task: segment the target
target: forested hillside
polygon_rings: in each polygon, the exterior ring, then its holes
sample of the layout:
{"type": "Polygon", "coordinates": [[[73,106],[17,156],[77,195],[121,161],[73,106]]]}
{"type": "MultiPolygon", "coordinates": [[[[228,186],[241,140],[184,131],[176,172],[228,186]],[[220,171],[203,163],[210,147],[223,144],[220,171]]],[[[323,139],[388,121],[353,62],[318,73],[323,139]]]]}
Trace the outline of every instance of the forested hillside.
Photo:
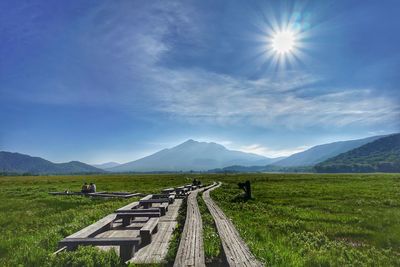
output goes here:
{"type": "Polygon", "coordinates": [[[331,172],[335,173],[342,172],[400,172],[400,134],[394,134],[389,136],[383,137],[370,143],[364,145],[360,147],[339,155],[316,165],[315,168],[317,172],[331,172]]]}

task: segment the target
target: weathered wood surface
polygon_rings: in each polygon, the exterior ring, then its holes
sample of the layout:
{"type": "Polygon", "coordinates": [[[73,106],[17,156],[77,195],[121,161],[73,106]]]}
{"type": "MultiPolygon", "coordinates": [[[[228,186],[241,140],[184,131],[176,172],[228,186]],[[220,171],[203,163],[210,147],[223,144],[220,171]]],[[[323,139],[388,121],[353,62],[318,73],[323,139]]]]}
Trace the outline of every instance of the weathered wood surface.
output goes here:
{"type": "Polygon", "coordinates": [[[73,195],[88,196],[95,197],[114,198],[129,198],[142,195],[141,193],[120,192],[107,192],[105,191],[103,192],[84,193],[80,192],[49,192],[49,194],[54,195],[73,195]]]}
{"type": "Polygon", "coordinates": [[[210,212],[214,219],[223,247],[229,266],[239,266],[254,267],[263,266],[254,256],[250,251],[248,247],[244,241],[243,241],[235,227],[231,221],[210,197],[209,192],[222,185],[220,184],[208,190],[203,193],[203,198],[210,212]]]}
{"type": "Polygon", "coordinates": [[[91,237],[100,233],[111,229],[113,225],[113,221],[115,220],[117,215],[115,214],[112,214],[108,215],[96,222],[65,238],[78,238],[91,237]]]}
{"type": "Polygon", "coordinates": [[[160,192],[163,193],[167,193],[165,194],[172,193],[176,190],[173,188],[168,188],[164,189],[160,192]]]}
{"type": "Polygon", "coordinates": [[[168,206],[168,211],[165,216],[159,218],[158,226],[158,231],[152,236],[152,240],[150,244],[141,248],[129,262],[136,263],[150,264],[155,263],[163,263],[167,254],[169,245],[173,232],[177,225],[177,218],[179,209],[182,203],[182,199],[176,199],[174,204],[168,206]]]}
{"type": "Polygon", "coordinates": [[[129,244],[137,245],[141,242],[140,238],[124,237],[104,238],[100,238],[96,237],[98,238],[68,238],[61,241],[60,242],[62,246],[67,246],[71,244],[74,245],[96,245],[101,246],[120,245],[118,246],[125,245],[131,245],[129,244]]]}
{"type": "Polygon", "coordinates": [[[86,194],[93,197],[97,197],[114,198],[129,198],[141,195],[140,193],[128,193],[112,192],[108,193],[107,192],[103,193],[88,193],[86,194]]]}
{"type": "Polygon", "coordinates": [[[140,230],[140,235],[142,242],[142,244],[150,244],[152,240],[152,234],[156,233],[158,230],[158,228],[159,218],[150,218],[146,223],[140,230]]]}
{"type": "Polygon", "coordinates": [[[117,211],[121,211],[130,210],[138,208],[140,204],[138,203],[140,202],[134,202],[130,203],[116,210],[117,211]]]}
{"type": "Polygon", "coordinates": [[[174,267],[193,266],[200,267],[205,266],[205,262],[203,240],[203,233],[202,220],[197,201],[196,197],[200,189],[198,189],[191,192],[187,199],[187,213],[186,220],[174,264],[174,267]]]}

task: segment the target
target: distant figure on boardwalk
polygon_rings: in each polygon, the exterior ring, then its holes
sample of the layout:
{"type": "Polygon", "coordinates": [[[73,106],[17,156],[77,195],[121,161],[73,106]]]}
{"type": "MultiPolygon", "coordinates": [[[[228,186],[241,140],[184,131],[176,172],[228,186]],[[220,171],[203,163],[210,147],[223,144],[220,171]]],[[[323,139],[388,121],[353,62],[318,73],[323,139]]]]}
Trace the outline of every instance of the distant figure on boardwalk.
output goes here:
{"type": "Polygon", "coordinates": [[[89,188],[89,192],[91,193],[95,193],[96,191],[96,185],[94,183],[90,183],[89,188]]]}
{"type": "Polygon", "coordinates": [[[86,181],[82,187],[81,192],[84,193],[89,193],[89,187],[87,183],[86,184],[86,181]]]}

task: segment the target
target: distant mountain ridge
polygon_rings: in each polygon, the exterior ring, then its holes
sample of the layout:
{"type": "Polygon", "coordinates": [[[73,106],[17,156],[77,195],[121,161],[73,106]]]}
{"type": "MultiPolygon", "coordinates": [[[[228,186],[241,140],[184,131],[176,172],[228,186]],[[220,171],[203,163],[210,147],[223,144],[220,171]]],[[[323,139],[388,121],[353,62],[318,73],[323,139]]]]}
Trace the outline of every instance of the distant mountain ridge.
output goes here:
{"type": "Polygon", "coordinates": [[[400,133],[383,137],[376,140],[327,160],[316,165],[315,168],[318,172],[400,172],[400,133]]]}
{"type": "Polygon", "coordinates": [[[374,141],[384,136],[373,136],[366,138],[346,141],[342,141],[331,143],[326,144],[318,145],[306,150],[292,155],[282,160],[273,163],[273,165],[286,167],[307,166],[313,166],[328,159],[336,156],[340,154],[374,141]]]}
{"type": "Polygon", "coordinates": [[[211,142],[200,142],[190,139],[185,142],[172,148],[162,150],[146,157],[111,168],[106,169],[109,171],[118,172],[140,172],[163,171],[206,171],[212,169],[221,168],[232,165],[241,165],[245,166],[262,165],[266,165],[274,162],[274,159],[269,158],[255,154],[238,151],[230,150],[219,144],[211,142]]]}
{"type": "Polygon", "coordinates": [[[33,157],[28,155],[3,151],[0,151],[0,172],[7,173],[15,173],[20,174],[24,173],[37,174],[72,174],[77,173],[101,173],[105,171],[84,163],[77,161],[73,161],[65,163],[54,163],[39,157],[33,157]]]}
{"type": "Polygon", "coordinates": [[[97,164],[91,164],[92,167],[93,165],[93,167],[105,170],[105,169],[110,168],[116,167],[122,164],[115,162],[105,162],[107,163],[97,164]]]}

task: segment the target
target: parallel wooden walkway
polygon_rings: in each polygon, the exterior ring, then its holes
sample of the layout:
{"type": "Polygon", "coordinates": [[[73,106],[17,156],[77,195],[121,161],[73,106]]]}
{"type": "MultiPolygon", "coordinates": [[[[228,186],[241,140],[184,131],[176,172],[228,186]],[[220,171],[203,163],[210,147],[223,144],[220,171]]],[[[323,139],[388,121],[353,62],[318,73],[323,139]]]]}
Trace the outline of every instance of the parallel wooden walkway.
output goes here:
{"type": "Polygon", "coordinates": [[[182,199],[175,199],[173,204],[169,205],[169,209],[165,216],[161,217],[158,226],[158,232],[155,234],[153,236],[152,242],[148,245],[140,249],[129,262],[133,263],[142,264],[146,264],[163,263],[167,254],[170,240],[172,236],[173,232],[177,225],[177,218],[179,209],[182,203],[182,199]]]}
{"type": "Polygon", "coordinates": [[[245,242],[243,241],[235,227],[228,217],[224,213],[211,198],[209,192],[220,186],[220,184],[203,193],[203,198],[209,210],[213,217],[220,237],[222,242],[223,247],[229,266],[239,266],[254,267],[263,266],[252,254],[249,249],[245,242]]]}
{"type": "Polygon", "coordinates": [[[205,267],[205,262],[203,240],[203,233],[202,220],[196,198],[198,193],[203,189],[196,189],[190,193],[187,199],[187,213],[186,220],[174,264],[174,267],[194,266],[199,267],[205,267]]]}

